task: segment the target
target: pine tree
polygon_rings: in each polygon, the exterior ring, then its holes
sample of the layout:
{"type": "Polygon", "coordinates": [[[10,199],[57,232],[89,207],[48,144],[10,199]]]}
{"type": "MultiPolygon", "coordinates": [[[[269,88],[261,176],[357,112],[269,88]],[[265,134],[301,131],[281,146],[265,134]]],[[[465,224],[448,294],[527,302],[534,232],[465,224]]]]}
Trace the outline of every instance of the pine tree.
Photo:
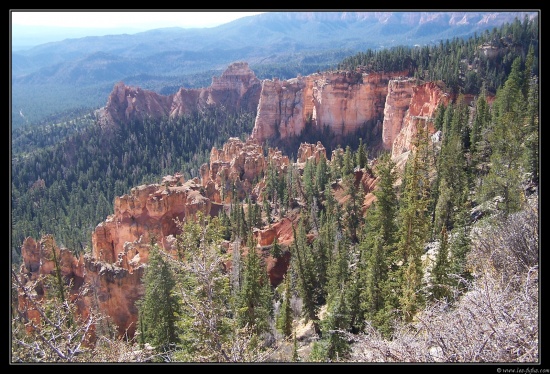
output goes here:
{"type": "Polygon", "coordinates": [[[298,277],[298,291],[304,303],[303,312],[306,321],[312,321],[315,332],[321,336],[321,330],[319,324],[318,312],[320,305],[318,302],[318,297],[320,293],[316,280],[316,276],[313,263],[315,259],[312,258],[309,246],[307,242],[305,229],[301,220],[298,225],[298,232],[293,225],[294,243],[294,249],[292,262],[293,268],[298,277]]]}
{"type": "Polygon", "coordinates": [[[156,242],[151,248],[148,265],[144,275],[145,293],[138,306],[141,331],[142,336],[141,340],[149,343],[161,353],[166,352],[174,348],[174,344],[178,343],[178,335],[177,326],[178,314],[180,310],[179,304],[179,300],[175,292],[176,282],[173,274],[168,264],[163,258],[156,242]]]}
{"type": "MultiPolygon", "coordinates": [[[[451,134],[452,130],[452,120],[454,116],[454,106],[452,105],[447,105],[444,112],[442,127],[442,134],[451,134]]],[[[450,137],[447,137],[443,135],[443,146],[445,145],[447,141],[450,137]]]]}
{"type": "Polygon", "coordinates": [[[283,300],[280,313],[278,316],[276,324],[277,324],[277,329],[282,333],[285,338],[289,338],[292,334],[293,322],[293,317],[291,303],[291,295],[292,291],[291,289],[290,274],[286,274],[284,278],[284,291],[283,300]]]}
{"type": "Polygon", "coordinates": [[[357,245],[350,246],[349,261],[350,265],[348,267],[343,291],[344,305],[340,305],[338,308],[340,314],[339,319],[339,323],[340,329],[350,331],[353,333],[357,333],[362,330],[364,323],[364,311],[362,310],[361,299],[361,292],[365,285],[362,281],[360,274],[361,271],[360,266],[362,259],[357,245]]]}
{"type": "Polygon", "coordinates": [[[490,157],[491,167],[488,174],[484,179],[483,184],[479,190],[482,200],[489,200],[499,195],[505,202],[499,208],[507,215],[518,210],[521,204],[523,194],[521,188],[521,180],[524,150],[523,144],[524,140],[524,115],[525,101],[522,94],[521,83],[520,59],[516,58],[512,65],[512,70],[503,88],[499,90],[493,106],[495,114],[492,128],[488,138],[491,145],[492,153],[490,157]]]}
{"type": "Polygon", "coordinates": [[[307,158],[304,168],[302,177],[304,189],[304,194],[307,200],[307,207],[311,207],[313,203],[313,200],[316,195],[315,180],[316,180],[315,175],[315,170],[316,168],[315,161],[308,159],[307,158]]]}
{"type": "Polygon", "coordinates": [[[360,169],[367,167],[368,156],[367,151],[363,142],[362,138],[359,139],[359,144],[358,149],[356,155],[356,164],[360,169]]]}
{"type": "Polygon", "coordinates": [[[450,256],[449,271],[453,276],[450,283],[457,290],[461,292],[466,290],[472,278],[471,273],[467,265],[467,254],[469,253],[471,246],[471,240],[470,236],[471,226],[470,226],[468,213],[466,209],[461,209],[458,217],[457,218],[457,224],[453,231],[454,236],[450,242],[450,256]]]}
{"type": "Polygon", "coordinates": [[[348,198],[344,206],[345,213],[344,220],[345,227],[347,228],[346,232],[351,242],[356,244],[358,241],[358,232],[363,222],[363,213],[362,208],[364,195],[364,191],[361,182],[356,187],[355,180],[355,176],[353,173],[344,177],[343,182],[348,198]]]}
{"type": "Polygon", "coordinates": [[[349,313],[345,299],[345,293],[342,288],[339,293],[329,302],[327,309],[327,314],[322,323],[323,325],[323,338],[326,342],[326,357],[331,360],[334,360],[345,357],[349,352],[350,348],[343,332],[344,331],[348,330],[350,324],[349,317],[349,313]]]}
{"type": "Polygon", "coordinates": [[[342,178],[344,178],[352,173],[354,169],[354,162],[352,154],[351,147],[348,145],[345,150],[343,157],[342,172],[342,178]]]}
{"type": "Polygon", "coordinates": [[[322,196],[322,194],[328,181],[329,174],[328,169],[327,161],[324,155],[322,153],[316,167],[315,178],[316,178],[315,183],[315,195],[319,200],[322,196]]]}
{"type": "Polygon", "coordinates": [[[472,128],[470,135],[470,150],[472,154],[473,164],[474,168],[476,163],[480,159],[477,153],[479,148],[478,144],[481,140],[482,133],[488,125],[489,121],[489,107],[487,103],[485,90],[483,89],[476,102],[475,109],[475,113],[473,121],[472,128]]]}
{"type": "Polygon", "coordinates": [[[446,227],[443,227],[440,237],[440,244],[434,265],[431,272],[431,280],[432,284],[431,291],[431,298],[436,300],[443,299],[448,299],[452,296],[449,288],[450,284],[449,272],[450,268],[449,255],[449,241],[446,227]]]}
{"type": "Polygon", "coordinates": [[[327,271],[327,281],[326,292],[328,296],[328,302],[331,303],[334,298],[343,293],[345,288],[344,286],[347,281],[349,275],[348,271],[349,265],[349,260],[348,256],[349,244],[343,237],[342,233],[336,233],[331,250],[330,260],[327,271]]]}
{"type": "Polygon", "coordinates": [[[272,294],[269,281],[265,267],[261,259],[256,250],[256,246],[254,240],[249,245],[249,249],[246,257],[242,283],[237,302],[237,317],[241,327],[249,326],[254,333],[258,335],[268,331],[269,325],[269,321],[272,316],[272,294]]]}
{"type": "Polygon", "coordinates": [[[339,218],[339,216],[336,216],[336,210],[339,205],[336,200],[333,194],[331,186],[327,183],[325,186],[324,193],[324,206],[327,217],[334,217],[339,218]]]}
{"type": "Polygon", "coordinates": [[[397,212],[397,195],[394,185],[397,177],[395,169],[395,164],[387,152],[379,158],[375,171],[379,180],[377,188],[374,192],[376,200],[368,211],[365,226],[366,235],[360,244],[361,257],[360,270],[360,281],[364,286],[359,297],[361,304],[361,310],[364,315],[364,319],[368,321],[375,327],[379,328],[384,334],[389,333],[391,317],[386,308],[391,309],[391,301],[387,293],[391,288],[388,282],[388,273],[391,262],[395,255],[395,235],[397,228],[395,220],[397,212]]]}
{"type": "Polygon", "coordinates": [[[445,107],[443,104],[439,104],[437,108],[437,113],[436,111],[434,126],[437,131],[442,131],[443,129],[443,125],[445,114],[445,107]]]}
{"type": "Polygon", "coordinates": [[[177,237],[177,241],[199,243],[188,248],[186,259],[179,264],[181,268],[179,273],[180,281],[179,293],[182,301],[182,307],[181,318],[179,322],[182,333],[179,355],[179,361],[214,361],[219,362],[230,361],[232,321],[226,317],[231,314],[230,291],[230,275],[223,271],[222,263],[223,259],[217,246],[219,242],[211,232],[215,232],[214,225],[211,226],[208,218],[199,213],[196,221],[192,220],[181,223],[182,235],[177,237]]]}
{"type": "Polygon", "coordinates": [[[293,344],[292,357],[291,361],[293,362],[297,362],[300,361],[300,358],[298,354],[298,347],[297,342],[296,333],[294,330],[293,337],[293,344]]]}
{"type": "Polygon", "coordinates": [[[279,244],[277,236],[275,236],[275,237],[272,244],[270,254],[271,252],[271,256],[275,258],[279,258],[283,255],[283,251],[281,245],[279,244]]]}
{"type": "Polygon", "coordinates": [[[435,206],[434,219],[434,233],[440,233],[443,227],[450,230],[453,226],[458,207],[464,206],[461,201],[465,191],[469,189],[465,152],[466,147],[464,140],[463,129],[467,128],[467,107],[463,101],[459,101],[453,111],[453,117],[451,121],[451,127],[443,135],[446,140],[442,146],[438,161],[438,177],[437,202],[435,206]]]}
{"type": "Polygon", "coordinates": [[[527,131],[525,143],[526,153],[525,157],[526,163],[525,170],[529,172],[531,181],[538,185],[539,179],[539,113],[538,82],[536,76],[530,80],[528,94],[527,111],[526,115],[527,131]]]}
{"type": "Polygon", "coordinates": [[[263,204],[263,210],[265,214],[266,218],[266,221],[268,225],[271,224],[271,205],[266,195],[264,193],[263,201],[262,206],[263,204]]]}
{"type": "Polygon", "coordinates": [[[240,237],[236,237],[232,244],[231,265],[231,292],[232,296],[236,299],[241,290],[241,286],[243,281],[242,276],[242,271],[243,265],[241,249],[241,241],[240,237]]]}
{"type": "Polygon", "coordinates": [[[405,321],[410,322],[423,303],[423,298],[421,294],[423,271],[420,257],[423,252],[425,242],[429,235],[429,222],[427,209],[429,201],[429,180],[428,176],[429,160],[429,139],[427,132],[422,123],[417,122],[417,132],[414,142],[414,153],[407,163],[404,179],[404,189],[400,202],[397,252],[400,264],[397,277],[400,284],[399,306],[401,314],[405,321]]]}
{"type": "Polygon", "coordinates": [[[276,203],[276,198],[277,184],[278,184],[276,168],[271,159],[268,160],[268,165],[266,173],[266,185],[267,199],[272,203],[276,203]]]}
{"type": "Polygon", "coordinates": [[[291,203],[295,196],[295,182],[294,184],[295,176],[294,177],[295,170],[293,166],[289,166],[284,179],[285,185],[283,196],[283,204],[285,208],[291,208],[291,203]]]}
{"type": "Polygon", "coordinates": [[[321,299],[325,299],[329,291],[328,288],[329,268],[334,258],[333,251],[337,234],[337,228],[334,216],[331,212],[325,213],[324,210],[321,214],[319,231],[317,236],[314,240],[314,255],[317,259],[316,264],[319,285],[321,289],[321,299]]]}
{"type": "Polygon", "coordinates": [[[237,314],[231,288],[232,274],[225,269],[226,258],[221,251],[222,229],[217,217],[211,218],[198,211],[196,219],[178,223],[183,234],[176,236],[177,241],[185,240],[198,245],[188,247],[185,261],[178,262],[178,289],[181,300],[181,313],[178,322],[181,342],[175,355],[175,360],[181,362],[231,362],[256,361],[263,354],[258,342],[258,336],[249,328],[240,328],[236,314],[237,314]]]}

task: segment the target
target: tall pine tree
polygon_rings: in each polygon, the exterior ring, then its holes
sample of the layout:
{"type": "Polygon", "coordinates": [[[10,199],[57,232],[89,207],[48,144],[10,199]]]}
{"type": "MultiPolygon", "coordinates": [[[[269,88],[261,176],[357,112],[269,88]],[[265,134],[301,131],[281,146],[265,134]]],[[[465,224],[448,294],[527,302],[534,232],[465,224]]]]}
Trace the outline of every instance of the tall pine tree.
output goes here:
{"type": "Polygon", "coordinates": [[[256,250],[255,242],[253,240],[246,256],[242,283],[238,297],[237,306],[237,316],[241,327],[249,326],[257,336],[268,331],[270,319],[272,318],[272,295],[271,288],[265,265],[256,250]]]}
{"type": "Polygon", "coordinates": [[[421,292],[422,287],[423,271],[421,260],[425,243],[429,237],[430,225],[427,208],[429,204],[430,186],[429,174],[430,170],[430,140],[425,124],[419,120],[416,124],[416,135],[413,144],[414,152],[407,163],[404,178],[404,188],[400,201],[400,207],[398,217],[399,224],[397,250],[399,268],[397,274],[397,280],[400,284],[399,297],[400,316],[407,322],[412,321],[416,313],[423,304],[423,296],[421,292]]]}
{"type": "Polygon", "coordinates": [[[140,341],[149,343],[159,351],[160,354],[174,348],[173,345],[178,342],[177,324],[180,308],[179,299],[175,291],[176,283],[175,278],[168,264],[163,258],[156,243],[151,246],[149,261],[144,276],[145,293],[138,306],[139,311],[140,333],[141,334],[140,341]]]}

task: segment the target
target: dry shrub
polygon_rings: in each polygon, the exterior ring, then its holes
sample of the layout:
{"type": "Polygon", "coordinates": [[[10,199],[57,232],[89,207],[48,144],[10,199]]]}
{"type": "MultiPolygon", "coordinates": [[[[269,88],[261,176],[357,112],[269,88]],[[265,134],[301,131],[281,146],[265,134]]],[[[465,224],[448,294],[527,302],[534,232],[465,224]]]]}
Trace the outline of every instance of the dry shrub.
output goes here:
{"type": "Polygon", "coordinates": [[[351,360],[365,362],[466,362],[509,363],[514,362],[539,363],[539,318],[538,215],[537,202],[533,201],[522,211],[504,218],[500,218],[490,224],[475,230],[473,244],[468,260],[475,276],[466,293],[452,305],[446,302],[438,302],[430,305],[418,314],[414,324],[396,326],[392,341],[384,340],[378,332],[371,328],[359,336],[349,335],[355,342],[351,360]]]}
{"type": "Polygon", "coordinates": [[[153,361],[155,356],[153,347],[152,347],[147,344],[141,349],[137,343],[132,343],[122,339],[110,339],[104,336],[101,336],[95,346],[92,362],[112,362],[127,363],[132,362],[136,363],[153,361]]]}
{"type": "Polygon", "coordinates": [[[518,280],[533,268],[538,266],[539,254],[539,247],[538,243],[539,233],[538,200],[534,199],[529,202],[524,210],[506,217],[491,220],[488,226],[475,231],[474,238],[474,246],[469,259],[475,270],[481,273],[489,271],[496,277],[501,278],[501,284],[514,283],[514,278],[518,280]]]}

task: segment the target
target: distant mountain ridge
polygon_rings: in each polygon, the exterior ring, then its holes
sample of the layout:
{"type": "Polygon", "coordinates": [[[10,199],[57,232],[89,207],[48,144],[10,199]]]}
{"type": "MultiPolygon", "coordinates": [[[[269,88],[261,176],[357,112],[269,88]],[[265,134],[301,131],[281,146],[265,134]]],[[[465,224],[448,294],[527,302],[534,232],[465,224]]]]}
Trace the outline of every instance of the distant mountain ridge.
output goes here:
{"type": "MultiPolygon", "coordinates": [[[[263,14],[242,18],[217,27],[201,29],[165,28],[132,34],[84,37],[40,45],[25,51],[15,52],[14,56],[21,60],[25,58],[35,62],[37,68],[77,59],[98,52],[102,52],[126,58],[146,58],[155,54],[175,51],[200,52],[217,49],[225,51],[254,47],[249,53],[251,56],[260,52],[275,49],[271,46],[288,42],[290,48],[309,49],[331,45],[331,49],[348,48],[357,49],[406,44],[423,44],[449,37],[470,35],[494,26],[499,26],[518,17],[522,19],[526,15],[533,19],[535,12],[269,12],[263,14]],[[335,48],[332,42],[336,39],[342,43],[335,48]],[[394,41],[394,35],[401,35],[406,37],[394,41]],[[409,41],[411,37],[416,37],[417,41],[409,41]]],[[[20,77],[25,69],[13,65],[13,77],[20,77]]]]}
{"type": "Polygon", "coordinates": [[[242,18],[217,27],[200,29],[166,28],[131,34],[85,37],[44,44],[27,50],[12,52],[12,113],[15,125],[22,122],[19,112],[27,114],[31,123],[57,111],[81,107],[97,107],[102,105],[115,83],[120,81],[159,92],[169,86],[174,93],[178,87],[199,88],[211,79],[212,71],[220,72],[233,61],[247,61],[260,79],[273,77],[264,75],[276,72],[282,80],[301,74],[305,75],[336,65],[344,58],[360,51],[403,45],[428,44],[455,37],[466,37],[526,16],[534,19],[536,12],[323,12],[270,12],[242,18]],[[41,113],[30,113],[33,107],[45,107],[41,113]],[[189,78],[194,73],[202,76],[189,78]]]}

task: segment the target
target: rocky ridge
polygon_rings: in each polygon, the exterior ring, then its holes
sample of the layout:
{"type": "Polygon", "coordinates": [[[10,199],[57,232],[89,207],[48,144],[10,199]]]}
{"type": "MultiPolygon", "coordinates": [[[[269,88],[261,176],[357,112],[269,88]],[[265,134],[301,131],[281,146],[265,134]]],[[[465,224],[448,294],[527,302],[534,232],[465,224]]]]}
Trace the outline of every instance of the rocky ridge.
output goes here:
{"type": "Polygon", "coordinates": [[[197,110],[201,111],[210,106],[222,106],[236,110],[243,109],[249,111],[256,109],[261,87],[260,82],[246,62],[237,62],[230,65],[224,72],[221,77],[213,77],[211,87],[199,89],[190,89],[182,88],[174,95],[160,95],[153,91],[145,90],[138,87],[130,87],[121,82],[116,84],[108,98],[106,106],[97,111],[98,122],[104,127],[112,127],[132,120],[157,119],[166,117],[176,118],[197,110]]]}
{"type": "MultiPolygon", "coordinates": [[[[270,148],[265,157],[262,142],[273,137],[290,137],[299,135],[308,120],[316,126],[327,125],[337,134],[351,133],[360,125],[381,126],[380,141],[385,149],[391,149],[392,157],[403,164],[409,152],[417,121],[424,120],[429,130],[438,104],[448,104],[449,98],[433,81],[419,85],[403,76],[403,72],[375,74],[333,72],[301,77],[286,81],[258,81],[245,62],[232,65],[220,78],[214,78],[210,88],[199,90],[181,90],[175,95],[165,97],[121,84],[116,85],[100,117],[102,126],[114,126],[127,120],[180,115],[191,109],[222,103],[249,106],[256,102],[258,110],[254,130],[246,142],[232,137],[220,149],[212,148],[209,164],[201,166],[200,177],[185,181],[181,175],[166,176],[161,183],[134,187],[129,194],[115,198],[114,213],[96,227],[93,233],[91,254],[75,258],[68,249],[58,248],[49,236],[38,242],[28,237],[22,248],[23,262],[20,275],[25,282],[30,282],[40,274],[52,273],[51,251],[56,250],[61,260],[62,275],[73,280],[75,296],[79,285],[88,284],[91,291],[78,302],[82,314],[87,314],[92,306],[96,306],[116,324],[119,334],[133,336],[137,317],[136,302],[144,292],[141,278],[148,259],[150,244],[153,236],[165,251],[175,254],[174,241],[179,231],[175,221],[194,216],[198,211],[214,216],[230,201],[229,191],[234,185],[239,199],[249,195],[258,200],[264,186],[263,175],[270,162],[283,173],[291,161],[277,149],[270,148]]],[[[288,268],[290,252],[279,258],[272,258],[266,249],[272,244],[275,237],[285,246],[292,242],[292,227],[297,217],[288,215],[254,233],[258,241],[258,249],[265,258],[271,283],[277,286],[288,268]]],[[[356,183],[361,183],[366,193],[363,208],[367,209],[374,199],[376,180],[367,170],[356,170],[356,183]]],[[[298,151],[297,167],[302,167],[307,159],[326,156],[326,148],[319,142],[315,144],[302,143],[298,151]]],[[[343,201],[342,189],[336,184],[332,190],[336,198],[343,201]]],[[[20,297],[20,304],[26,301],[20,297]]]]}

